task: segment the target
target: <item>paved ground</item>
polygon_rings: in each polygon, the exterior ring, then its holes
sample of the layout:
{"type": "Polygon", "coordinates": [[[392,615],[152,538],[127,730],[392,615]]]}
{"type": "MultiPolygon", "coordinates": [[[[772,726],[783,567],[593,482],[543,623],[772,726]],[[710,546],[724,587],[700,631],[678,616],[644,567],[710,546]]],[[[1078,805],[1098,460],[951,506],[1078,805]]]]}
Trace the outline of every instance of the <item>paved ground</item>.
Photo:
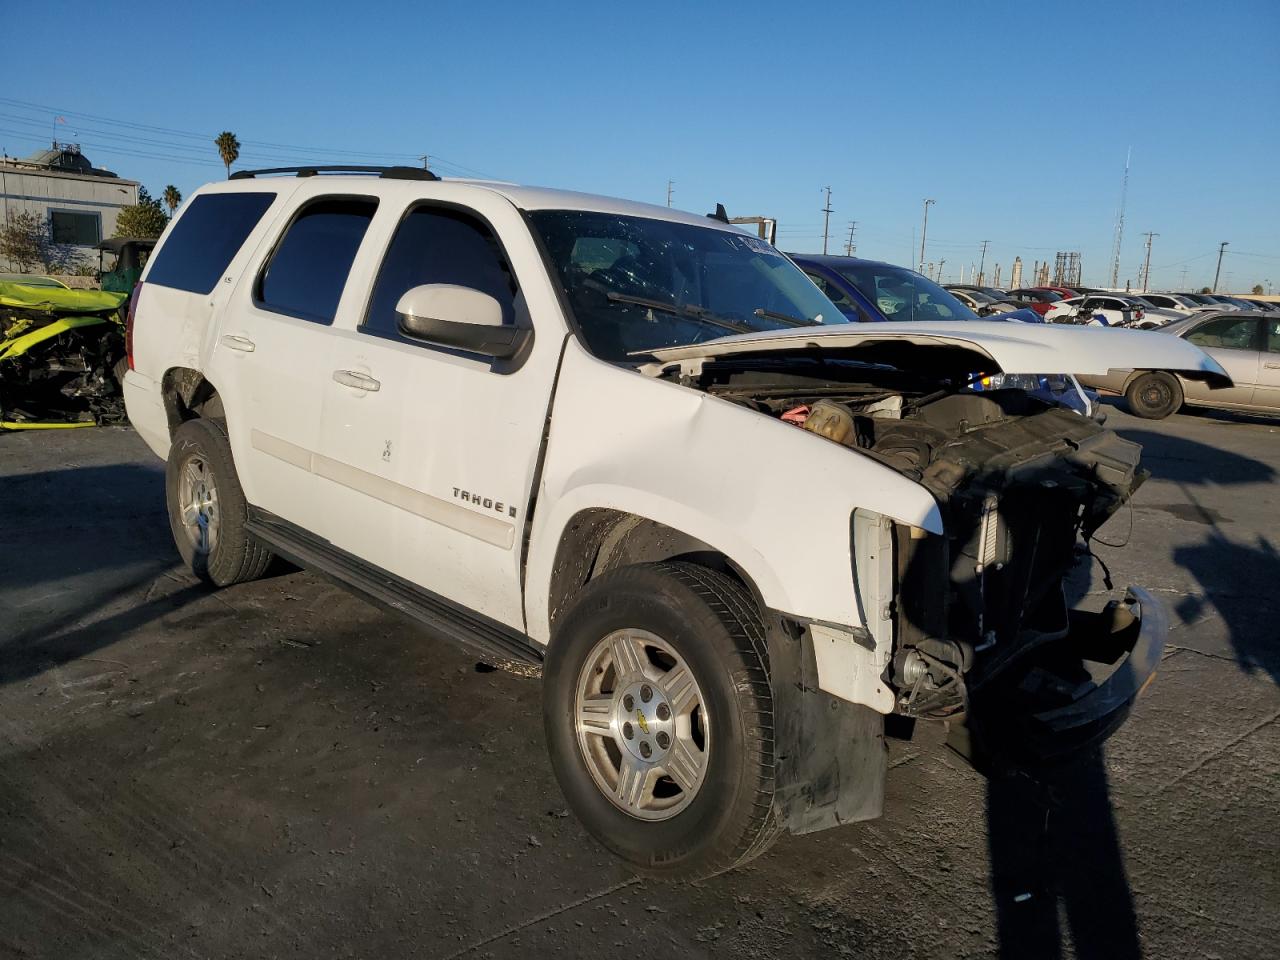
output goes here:
{"type": "MultiPolygon", "coordinates": [[[[1158,679],[1105,755],[1050,791],[1019,781],[989,785],[942,748],[934,729],[896,747],[884,819],[806,838],[788,838],[744,870],[694,887],[635,882],[568,817],[543,755],[537,682],[478,671],[460,654],[307,574],[294,573],[212,594],[179,570],[163,513],[161,469],[128,429],[0,436],[0,955],[69,958],[223,956],[497,957],[764,956],[938,957],[1027,956],[1262,958],[1280,954],[1280,593],[1280,422],[1196,415],[1151,425],[1114,412],[1112,424],[1145,444],[1154,478],[1137,494],[1129,546],[1099,549],[1119,584],[1145,583],[1168,600],[1177,629],[1158,679]]],[[[1121,513],[1103,533],[1122,540],[1130,521],[1121,513]]]]}

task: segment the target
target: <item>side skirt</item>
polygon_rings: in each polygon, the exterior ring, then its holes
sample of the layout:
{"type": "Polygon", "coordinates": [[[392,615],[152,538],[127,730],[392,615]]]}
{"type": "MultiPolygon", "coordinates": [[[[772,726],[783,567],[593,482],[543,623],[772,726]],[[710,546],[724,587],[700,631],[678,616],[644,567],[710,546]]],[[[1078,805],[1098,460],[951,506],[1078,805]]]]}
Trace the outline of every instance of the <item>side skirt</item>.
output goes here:
{"type": "Polygon", "coordinates": [[[327,541],[267,511],[249,506],[248,529],[275,553],[300,566],[319,574],[371,602],[396,612],[459,646],[479,659],[492,665],[524,676],[541,676],[543,648],[525,634],[362,560],[327,541]]]}

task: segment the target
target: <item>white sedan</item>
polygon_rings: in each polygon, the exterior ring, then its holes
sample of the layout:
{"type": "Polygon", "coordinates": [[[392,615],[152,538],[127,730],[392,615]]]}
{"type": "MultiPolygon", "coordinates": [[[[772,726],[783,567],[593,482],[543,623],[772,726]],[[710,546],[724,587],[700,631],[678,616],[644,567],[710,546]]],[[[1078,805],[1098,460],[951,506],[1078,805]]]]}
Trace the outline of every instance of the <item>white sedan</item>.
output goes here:
{"type": "Polygon", "coordinates": [[[1108,326],[1119,326],[1151,330],[1175,319],[1181,319],[1182,315],[1172,311],[1151,307],[1132,297],[1112,294],[1090,294],[1065,299],[1055,303],[1045,315],[1045,322],[1108,326]]]}
{"type": "Polygon", "coordinates": [[[1142,301],[1156,308],[1174,312],[1184,317],[1215,308],[1209,307],[1199,303],[1186,296],[1175,294],[1146,293],[1141,295],[1142,301]]]}

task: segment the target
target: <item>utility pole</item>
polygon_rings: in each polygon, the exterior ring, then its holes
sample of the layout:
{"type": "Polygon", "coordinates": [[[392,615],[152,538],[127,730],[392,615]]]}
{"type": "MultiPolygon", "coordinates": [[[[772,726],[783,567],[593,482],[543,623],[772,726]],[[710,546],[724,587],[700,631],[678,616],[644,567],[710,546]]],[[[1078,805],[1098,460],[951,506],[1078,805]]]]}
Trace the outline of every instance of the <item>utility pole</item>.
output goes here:
{"type": "Polygon", "coordinates": [[[1181,290],[1186,290],[1186,279],[1188,271],[1188,268],[1184,266],[1181,271],[1181,277],[1179,286],[1181,290]]]}
{"type": "Polygon", "coordinates": [[[975,282],[978,285],[983,285],[985,279],[984,275],[985,261],[985,253],[990,241],[984,239],[981,243],[981,251],[980,264],[978,270],[977,278],[975,282]]]}
{"type": "Polygon", "coordinates": [[[851,257],[856,249],[854,242],[854,233],[857,225],[857,221],[849,221],[849,234],[846,243],[846,255],[851,257]]]}
{"type": "Polygon", "coordinates": [[[666,204],[669,209],[672,205],[673,187],[674,183],[673,179],[669,179],[667,185],[667,197],[666,204]]]}
{"type": "Polygon", "coordinates": [[[424,170],[429,169],[429,155],[423,155],[417,157],[422,163],[422,167],[424,170]]]}
{"type": "Polygon", "coordinates": [[[923,218],[921,242],[920,253],[920,272],[924,272],[925,262],[925,253],[927,234],[927,222],[929,206],[935,204],[935,199],[923,199],[923,218]]]}
{"type": "Polygon", "coordinates": [[[827,186],[823,188],[826,193],[826,204],[821,212],[824,212],[823,254],[826,255],[828,251],[829,217],[832,211],[831,204],[831,187],[827,186]]]}
{"type": "Polygon", "coordinates": [[[1160,234],[1152,232],[1147,232],[1143,234],[1146,238],[1146,251],[1143,272],[1142,291],[1145,293],[1149,291],[1150,267],[1150,262],[1152,243],[1154,237],[1160,234]]]}
{"type": "Polygon", "coordinates": [[[940,259],[938,266],[937,281],[940,285],[942,283],[943,271],[943,267],[945,264],[945,259],[940,259]]]}
{"type": "Polygon", "coordinates": [[[1222,264],[1223,255],[1228,242],[1222,242],[1220,245],[1217,267],[1215,273],[1215,277],[1211,293],[1216,293],[1222,264]]]}

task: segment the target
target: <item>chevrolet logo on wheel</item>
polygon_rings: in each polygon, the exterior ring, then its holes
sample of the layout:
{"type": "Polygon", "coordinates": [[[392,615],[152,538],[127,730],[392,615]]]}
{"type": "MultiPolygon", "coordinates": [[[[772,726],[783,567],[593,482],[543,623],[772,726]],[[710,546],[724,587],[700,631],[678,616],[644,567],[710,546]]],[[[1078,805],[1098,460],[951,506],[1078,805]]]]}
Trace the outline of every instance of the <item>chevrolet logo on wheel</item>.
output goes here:
{"type": "Polygon", "coordinates": [[[642,710],[636,710],[637,722],[643,733],[648,734],[649,730],[645,716],[642,710]]]}

